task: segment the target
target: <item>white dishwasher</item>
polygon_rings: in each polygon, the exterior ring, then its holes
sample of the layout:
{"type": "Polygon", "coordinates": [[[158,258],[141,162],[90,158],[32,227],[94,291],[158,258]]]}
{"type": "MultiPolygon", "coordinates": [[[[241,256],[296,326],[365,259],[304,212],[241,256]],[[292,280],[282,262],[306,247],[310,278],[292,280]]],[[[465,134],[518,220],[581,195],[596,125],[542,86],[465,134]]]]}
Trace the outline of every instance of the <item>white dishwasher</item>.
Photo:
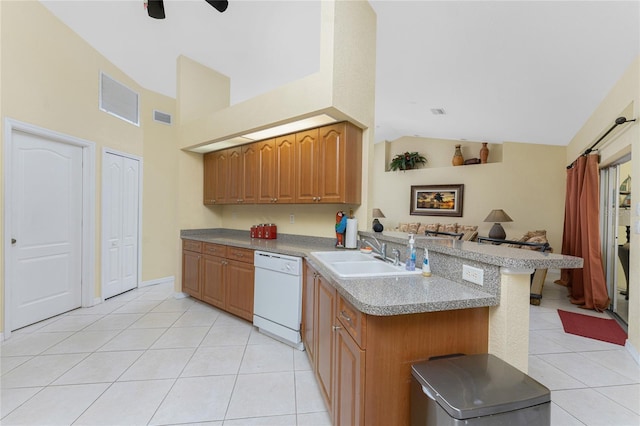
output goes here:
{"type": "Polygon", "coordinates": [[[255,251],[254,256],[255,275],[254,290],[254,309],[253,324],[263,333],[292,346],[300,350],[304,350],[300,334],[302,295],[302,258],[274,253],[255,251]]]}

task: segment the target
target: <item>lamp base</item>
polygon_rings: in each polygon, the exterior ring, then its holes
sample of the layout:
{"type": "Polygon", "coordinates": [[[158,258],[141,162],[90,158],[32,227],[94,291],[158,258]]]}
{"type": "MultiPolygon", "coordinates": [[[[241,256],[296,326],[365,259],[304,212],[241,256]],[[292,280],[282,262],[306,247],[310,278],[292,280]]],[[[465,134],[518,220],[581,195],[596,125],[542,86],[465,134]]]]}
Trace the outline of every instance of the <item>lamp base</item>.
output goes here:
{"type": "Polygon", "coordinates": [[[382,232],[384,228],[377,218],[376,217],[373,221],[372,226],[374,232],[382,232]]]}
{"type": "Polygon", "coordinates": [[[506,233],[504,229],[501,225],[500,223],[494,223],[488,234],[489,238],[502,239],[506,239],[506,233]]]}

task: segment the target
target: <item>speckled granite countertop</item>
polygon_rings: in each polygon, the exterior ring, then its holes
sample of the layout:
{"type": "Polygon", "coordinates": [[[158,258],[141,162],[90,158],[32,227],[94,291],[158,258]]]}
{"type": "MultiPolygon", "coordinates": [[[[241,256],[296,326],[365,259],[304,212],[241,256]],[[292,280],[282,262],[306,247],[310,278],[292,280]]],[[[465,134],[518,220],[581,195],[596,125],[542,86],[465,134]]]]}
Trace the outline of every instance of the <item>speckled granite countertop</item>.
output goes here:
{"type": "MultiPolygon", "coordinates": [[[[416,247],[426,248],[430,251],[437,252],[461,258],[502,267],[517,269],[544,269],[581,268],[583,264],[583,258],[553,253],[542,253],[538,251],[522,249],[516,249],[503,245],[462,241],[435,237],[415,236],[416,247]]],[[[358,233],[365,238],[377,237],[386,241],[405,245],[407,241],[407,234],[395,232],[383,232],[381,236],[372,232],[362,232],[358,233]]]]}
{"type": "MultiPolygon", "coordinates": [[[[318,251],[328,251],[335,250],[333,238],[328,238],[281,234],[274,240],[251,239],[248,231],[221,229],[181,230],[181,238],[302,257],[313,267],[320,272],[326,280],[332,284],[343,297],[363,313],[379,316],[386,316],[480,307],[494,306],[498,304],[500,290],[487,285],[481,290],[435,274],[427,278],[420,276],[410,276],[375,278],[342,278],[336,275],[311,253],[318,251]]],[[[417,247],[426,247],[431,251],[476,262],[491,264],[494,268],[501,267],[520,269],[545,268],[573,268],[582,266],[582,259],[554,254],[545,254],[528,250],[509,249],[505,247],[490,245],[420,237],[415,239],[417,247]]],[[[406,244],[406,237],[384,234],[383,238],[391,243],[406,244]]],[[[365,237],[372,237],[374,233],[360,232],[365,237]]]]}

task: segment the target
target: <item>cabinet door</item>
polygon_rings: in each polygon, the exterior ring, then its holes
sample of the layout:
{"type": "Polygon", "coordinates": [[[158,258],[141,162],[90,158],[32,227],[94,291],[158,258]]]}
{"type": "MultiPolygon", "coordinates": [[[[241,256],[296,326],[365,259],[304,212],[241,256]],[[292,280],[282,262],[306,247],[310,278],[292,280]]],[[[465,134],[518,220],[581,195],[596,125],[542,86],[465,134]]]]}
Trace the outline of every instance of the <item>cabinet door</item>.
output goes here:
{"type": "Polygon", "coordinates": [[[215,197],[215,204],[224,204],[228,202],[227,195],[228,173],[228,150],[218,151],[214,153],[215,173],[215,189],[214,193],[215,197]]]}
{"type": "Polygon", "coordinates": [[[318,129],[302,132],[296,134],[296,163],[298,180],[296,194],[296,203],[312,203],[317,201],[318,195],[317,175],[322,166],[319,162],[317,146],[318,140],[318,129]]]}
{"type": "Polygon", "coordinates": [[[215,204],[216,200],[216,176],[215,153],[208,153],[203,156],[203,166],[204,188],[204,192],[203,201],[205,205],[215,204]]]}
{"type": "Polygon", "coordinates": [[[355,426],[364,425],[364,382],[365,352],[356,343],[345,329],[341,328],[335,332],[336,356],[334,370],[334,390],[333,399],[334,403],[333,412],[333,426],[355,426]]]}
{"type": "Polygon", "coordinates": [[[276,179],[276,154],[275,139],[269,140],[257,143],[257,185],[257,203],[273,203],[276,197],[275,187],[276,179]]]}
{"type": "Polygon", "coordinates": [[[202,300],[205,302],[222,309],[225,309],[225,270],[224,265],[225,261],[222,257],[203,255],[202,294],[202,300]]]}
{"type": "Polygon", "coordinates": [[[257,144],[250,144],[242,146],[242,189],[241,197],[242,203],[257,203],[258,173],[257,165],[258,157],[258,148],[257,144]]]}
{"type": "Polygon", "coordinates": [[[275,148],[276,150],[276,163],[275,202],[280,203],[294,203],[295,199],[297,183],[295,149],[296,151],[295,134],[285,136],[276,138],[275,148]]]}
{"type": "Polygon", "coordinates": [[[227,189],[227,203],[239,203],[242,199],[243,175],[242,147],[235,147],[227,150],[227,160],[228,166],[226,191],[227,189]]]}
{"type": "Polygon", "coordinates": [[[316,361],[316,374],[321,393],[326,403],[329,412],[332,412],[333,403],[332,395],[334,372],[333,373],[334,353],[334,346],[335,342],[333,326],[336,316],[335,301],[336,289],[328,283],[320,276],[317,279],[316,312],[317,315],[315,319],[316,327],[315,331],[316,339],[315,353],[316,361]]]}
{"type": "Polygon", "coordinates": [[[182,291],[197,299],[201,299],[201,262],[202,254],[184,250],[182,258],[182,291]]]}
{"type": "MultiPolygon", "coordinates": [[[[320,167],[317,171],[317,185],[316,196],[319,197],[319,202],[328,203],[333,203],[344,202],[345,176],[345,157],[346,147],[345,122],[340,124],[324,127],[319,130],[319,137],[317,145],[318,159],[317,161],[320,167]]],[[[350,161],[349,167],[356,166],[350,161]]]]}
{"type": "Polygon", "coordinates": [[[303,343],[311,364],[314,365],[315,358],[314,357],[315,342],[314,325],[314,309],[316,289],[316,280],[317,272],[307,264],[305,270],[305,277],[303,282],[302,309],[302,328],[301,330],[303,343]]]}
{"type": "Polygon", "coordinates": [[[226,310],[231,313],[249,321],[253,321],[254,275],[254,268],[252,264],[231,260],[227,260],[226,269],[226,310]]]}

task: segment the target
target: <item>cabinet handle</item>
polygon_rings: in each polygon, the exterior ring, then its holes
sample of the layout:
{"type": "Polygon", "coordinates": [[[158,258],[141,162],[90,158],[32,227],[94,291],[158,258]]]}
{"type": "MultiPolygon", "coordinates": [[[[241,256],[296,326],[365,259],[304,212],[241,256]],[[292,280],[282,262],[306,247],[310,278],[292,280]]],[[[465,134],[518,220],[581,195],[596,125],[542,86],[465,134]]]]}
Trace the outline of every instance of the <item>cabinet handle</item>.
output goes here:
{"type": "Polygon", "coordinates": [[[342,329],[342,327],[340,326],[335,325],[333,326],[332,327],[332,328],[334,332],[342,329]]]}
{"type": "Polygon", "coordinates": [[[321,197],[317,197],[317,198],[318,203],[321,199],[321,197]]]}
{"type": "Polygon", "coordinates": [[[238,257],[244,257],[244,254],[240,252],[234,252],[234,255],[238,257]]]}
{"type": "Polygon", "coordinates": [[[353,326],[353,322],[352,320],[345,310],[341,310],[343,311],[340,311],[340,316],[344,319],[352,326],[353,326]]]}
{"type": "Polygon", "coordinates": [[[312,199],[313,201],[317,201],[317,197],[313,197],[312,199]]]}

